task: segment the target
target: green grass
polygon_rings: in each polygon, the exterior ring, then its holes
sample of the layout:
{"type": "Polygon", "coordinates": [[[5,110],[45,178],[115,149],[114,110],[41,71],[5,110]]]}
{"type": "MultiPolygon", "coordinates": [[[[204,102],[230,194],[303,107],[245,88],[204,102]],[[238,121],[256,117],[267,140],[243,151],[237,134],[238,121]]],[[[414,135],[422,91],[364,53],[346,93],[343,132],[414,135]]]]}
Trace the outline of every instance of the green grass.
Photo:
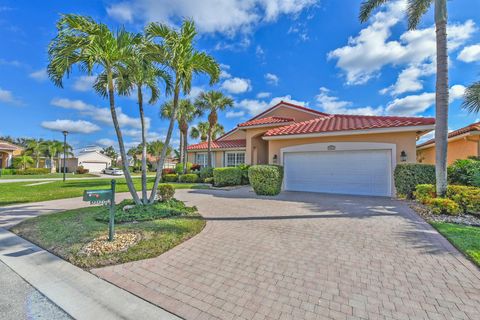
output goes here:
{"type": "Polygon", "coordinates": [[[100,213],[101,207],[90,207],[86,208],[45,215],[27,220],[14,227],[12,231],[24,238],[76,265],[82,268],[90,268],[122,263],[155,257],[192,237],[201,231],[206,223],[196,212],[188,217],[177,217],[134,223],[116,224],[116,232],[135,232],[141,234],[141,240],[136,244],[125,251],[94,256],[87,256],[81,253],[83,246],[95,238],[108,233],[108,224],[94,219],[100,213]]]}
{"type": "MultiPolygon", "coordinates": [[[[53,173],[51,174],[27,175],[4,175],[0,176],[0,180],[21,179],[40,179],[59,178],[63,178],[63,174],[61,173],[53,173]]],[[[67,173],[66,176],[68,178],[80,178],[91,177],[95,177],[98,175],[90,174],[77,174],[67,173]]]]}
{"type": "Polygon", "coordinates": [[[480,227],[468,226],[456,224],[440,222],[431,222],[432,225],[453,244],[456,248],[462,252],[476,264],[480,267],[480,227]]]}
{"type": "MultiPolygon", "coordinates": [[[[85,180],[57,181],[31,186],[26,186],[33,182],[22,182],[4,183],[0,184],[0,206],[23,203],[35,202],[76,197],[82,196],[85,189],[106,189],[110,188],[110,179],[93,179],[91,180],[85,180]]],[[[203,188],[208,188],[203,185],[183,183],[171,183],[178,189],[203,188]]],[[[116,192],[127,192],[128,189],[124,178],[118,178],[116,192]]],[[[142,184],[140,179],[133,179],[135,186],[139,192],[142,184]]],[[[148,178],[148,188],[152,188],[153,184],[154,178],[148,178]]]]}

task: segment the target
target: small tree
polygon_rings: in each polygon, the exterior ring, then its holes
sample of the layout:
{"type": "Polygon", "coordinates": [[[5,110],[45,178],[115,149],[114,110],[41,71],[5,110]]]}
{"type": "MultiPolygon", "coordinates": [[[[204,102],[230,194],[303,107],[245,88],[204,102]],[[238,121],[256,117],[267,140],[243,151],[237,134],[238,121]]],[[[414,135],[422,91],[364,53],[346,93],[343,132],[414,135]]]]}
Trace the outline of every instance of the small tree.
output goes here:
{"type": "Polygon", "coordinates": [[[23,169],[24,170],[26,169],[28,165],[33,164],[34,162],[33,158],[26,154],[27,153],[23,153],[19,156],[15,157],[13,161],[14,167],[23,169]]]}

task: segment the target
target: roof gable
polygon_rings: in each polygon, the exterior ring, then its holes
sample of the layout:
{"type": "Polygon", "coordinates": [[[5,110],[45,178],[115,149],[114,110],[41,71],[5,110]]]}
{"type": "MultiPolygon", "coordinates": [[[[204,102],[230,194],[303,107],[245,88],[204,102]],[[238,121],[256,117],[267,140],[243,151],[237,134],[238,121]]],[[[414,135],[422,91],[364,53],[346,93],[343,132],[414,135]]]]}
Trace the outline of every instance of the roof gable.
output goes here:
{"type": "Polygon", "coordinates": [[[323,116],[328,116],[328,114],[315,110],[298,105],[297,105],[283,101],[280,101],[280,102],[268,109],[262,112],[249,120],[247,121],[251,121],[257,119],[266,117],[277,109],[282,108],[292,109],[298,111],[312,115],[316,117],[323,116]]]}
{"type": "MultiPolygon", "coordinates": [[[[453,131],[448,134],[448,139],[449,139],[465,134],[476,131],[480,131],[480,122],[476,122],[476,123],[471,124],[461,128],[453,131]]],[[[435,139],[431,139],[421,144],[417,145],[417,148],[427,146],[431,144],[434,145],[435,139]]]]}

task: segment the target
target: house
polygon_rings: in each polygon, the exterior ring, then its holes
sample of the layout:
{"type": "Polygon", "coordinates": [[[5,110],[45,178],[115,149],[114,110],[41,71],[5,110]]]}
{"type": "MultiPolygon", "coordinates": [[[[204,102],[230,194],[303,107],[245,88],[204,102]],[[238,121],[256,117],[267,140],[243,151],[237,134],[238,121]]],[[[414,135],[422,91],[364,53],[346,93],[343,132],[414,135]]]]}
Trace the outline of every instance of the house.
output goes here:
{"type": "MultiPolygon", "coordinates": [[[[465,159],[472,156],[480,157],[480,121],[451,132],[448,135],[448,143],[447,162],[449,166],[458,159],[465,159]]],[[[417,158],[418,162],[428,164],[435,164],[435,140],[431,139],[417,146],[417,158]]]]}
{"type": "MultiPolygon", "coordinates": [[[[416,142],[419,137],[433,130],[435,122],[434,118],[344,115],[328,114],[283,101],[245,122],[239,124],[234,129],[212,142],[212,148],[215,167],[234,166],[241,164],[279,164],[284,166],[284,190],[387,196],[394,196],[393,171],[398,162],[416,162],[416,142]]],[[[188,161],[207,166],[207,141],[188,146],[188,161]]]]}
{"type": "MultiPolygon", "coordinates": [[[[68,172],[75,172],[81,165],[84,169],[88,169],[92,173],[100,173],[105,169],[111,166],[112,162],[111,158],[101,152],[102,148],[95,146],[88,146],[88,147],[77,150],[74,151],[74,157],[70,157],[66,159],[66,166],[68,172]]],[[[63,159],[61,159],[61,165],[63,168],[63,159]]]]}
{"type": "Polygon", "coordinates": [[[23,148],[14,144],[10,143],[6,141],[0,140],[0,169],[8,167],[12,165],[12,161],[14,157],[19,155],[23,152],[23,148]]]}

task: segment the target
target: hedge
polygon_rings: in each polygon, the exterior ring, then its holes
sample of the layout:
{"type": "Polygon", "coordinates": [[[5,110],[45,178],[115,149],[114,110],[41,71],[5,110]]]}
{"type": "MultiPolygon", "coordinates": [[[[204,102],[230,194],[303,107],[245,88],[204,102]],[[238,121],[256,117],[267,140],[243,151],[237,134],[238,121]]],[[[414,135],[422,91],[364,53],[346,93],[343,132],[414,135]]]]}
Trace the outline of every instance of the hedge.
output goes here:
{"type": "Polygon", "coordinates": [[[249,179],[250,183],[257,195],[277,195],[280,193],[283,179],[283,167],[274,165],[256,165],[249,168],[249,179]]]}
{"type": "Polygon", "coordinates": [[[178,175],[176,174],[167,174],[163,176],[163,181],[168,182],[178,182],[178,175]]]}
{"type": "Polygon", "coordinates": [[[433,198],[428,200],[426,204],[432,211],[432,213],[437,215],[444,214],[455,216],[461,213],[461,209],[459,205],[454,201],[450,199],[446,198],[433,198]]]}
{"type": "Polygon", "coordinates": [[[0,171],[0,175],[39,175],[52,173],[50,168],[28,168],[26,169],[1,169],[0,171]]]}
{"type": "Polygon", "coordinates": [[[469,186],[473,186],[480,187],[480,161],[473,159],[458,159],[453,164],[448,167],[448,177],[449,183],[469,186]]]}
{"type": "Polygon", "coordinates": [[[204,167],[200,169],[199,175],[201,180],[204,181],[208,178],[213,178],[213,168],[211,167],[204,167]]]}
{"type": "Polygon", "coordinates": [[[224,168],[215,168],[213,171],[214,185],[219,187],[240,185],[241,184],[242,172],[238,167],[226,167],[224,168]]]}
{"type": "Polygon", "coordinates": [[[242,171],[242,175],[241,184],[243,185],[247,185],[250,183],[249,180],[248,173],[250,166],[250,165],[243,164],[236,166],[242,171]]]}
{"type": "Polygon", "coordinates": [[[198,182],[199,178],[200,177],[196,174],[182,174],[184,175],[179,175],[178,180],[179,182],[186,183],[194,183],[198,182]]]}
{"type": "MultiPolygon", "coordinates": [[[[480,188],[476,187],[472,187],[455,185],[448,185],[446,194],[446,198],[456,203],[462,212],[466,213],[479,214],[480,212],[480,188]]],[[[435,185],[429,184],[423,184],[417,186],[414,194],[416,199],[420,202],[431,206],[432,199],[436,199],[435,185]]],[[[434,204],[438,207],[444,205],[451,205],[447,202],[438,201],[434,204]]]]}
{"type": "Polygon", "coordinates": [[[395,186],[398,193],[405,196],[410,199],[413,198],[413,194],[415,190],[417,185],[422,184],[435,184],[435,166],[426,164],[400,164],[396,166],[394,173],[395,186]]]}

